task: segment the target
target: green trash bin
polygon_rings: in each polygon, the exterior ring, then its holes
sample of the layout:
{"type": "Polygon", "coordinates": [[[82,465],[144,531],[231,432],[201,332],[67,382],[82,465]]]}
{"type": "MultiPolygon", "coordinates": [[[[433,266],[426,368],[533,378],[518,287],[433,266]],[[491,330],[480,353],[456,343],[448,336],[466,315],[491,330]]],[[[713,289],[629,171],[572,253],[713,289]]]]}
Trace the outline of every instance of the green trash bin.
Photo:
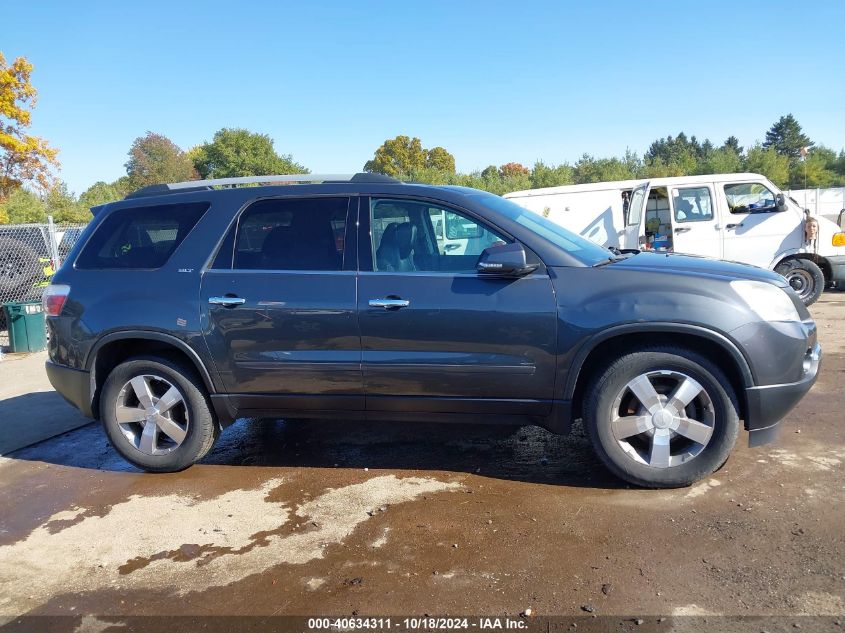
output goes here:
{"type": "Polygon", "coordinates": [[[3,305],[5,311],[8,330],[10,352],[37,352],[46,349],[46,331],[45,316],[40,302],[34,301],[25,301],[23,302],[8,302],[3,305]]]}

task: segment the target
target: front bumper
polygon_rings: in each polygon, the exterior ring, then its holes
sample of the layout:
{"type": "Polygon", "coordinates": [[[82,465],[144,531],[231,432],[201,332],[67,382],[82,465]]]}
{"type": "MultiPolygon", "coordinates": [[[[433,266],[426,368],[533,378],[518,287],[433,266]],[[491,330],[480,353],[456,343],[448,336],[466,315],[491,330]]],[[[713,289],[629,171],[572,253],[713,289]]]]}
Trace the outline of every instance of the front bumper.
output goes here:
{"type": "Polygon", "coordinates": [[[817,379],[821,361],[821,346],[817,343],[807,353],[805,360],[805,375],[799,382],[746,388],[747,415],[746,426],[749,432],[749,447],[758,446],[772,441],[776,438],[780,422],[809,391],[817,379]]]}
{"type": "Polygon", "coordinates": [[[839,255],[841,256],[831,256],[826,258],[831,267],[831,277],[830,281],[836,282],[838,288],[845,286],[845,256],[839,255]]]}
{"type": "Polygon", "coordinates": [[[71,404],[80,410],[86,417],[93,418],[91,403],[91,377],[90,372],[59,365],[47,360],[45,367],[48,378],[51,384],[60,395],[71,404]]]}

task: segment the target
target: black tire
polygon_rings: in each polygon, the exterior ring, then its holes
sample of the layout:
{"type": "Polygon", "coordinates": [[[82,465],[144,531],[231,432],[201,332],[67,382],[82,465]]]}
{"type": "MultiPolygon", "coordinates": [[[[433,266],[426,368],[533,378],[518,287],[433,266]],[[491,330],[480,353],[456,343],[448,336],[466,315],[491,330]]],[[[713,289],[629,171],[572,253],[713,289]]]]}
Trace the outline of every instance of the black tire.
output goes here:
{"type": "MultiPolygon", "coordinates": [[[[204,385],[193,369],[172,360],[158,357],[138,357],[126,361],[115,367],[106,379],[100,399],[100,418],[110,442],[121,456],[133,465],[149,472],[174,472],[183,470],[200,460],[210,451],[219,433],[219,426],[204,385]],[[116,405],[125,385],[138,376],[155,376],[163,379],[177,389],[182,399],[180,412],[187,421],[187,431],[181,443],[164,454],[144,454],[127,436],[117,420],[116,405]]],[[[165,442],[169,439],[161,435],[165,442]]]]}
{"type": "MultiPolygon", "coordinates": [[[[584,424],[595,452],[608,469],[621,479],[639,486],[651,488],[670,488],[687,486],[716,471],[725,463],[736,441],[739,430],[738,406],[734,390],[722,372],[709,360],[690,350],[681,347],[667,346],[630,352],[599,370],[590,382],[584,395],[584,424]],[[611,426],[617,397],[622,397],[629,382],[641,375],[659,371],[674,372],[694,379],[705,390],[712,410],[712,434],[698,454],[679,464],[666,467],[657,467],[641,463],[622,447],[614,436],[611,426]]],[[[682,444],[689,441],[680,435],[674,435],[671,442],[682,444]]],[[[633,442],[643,441],[648,435],[634,436],[633,442]]],[[[660,386],[654,388],[661,396],[660,386]]]]}
{"type": "Polygon", "coordinates": [[[0,237],[0,294],[7,300],[16,300],[16,295],[31,287],[35,280],[43,276],[43,267],[40,263],[38,255],[34,249],[21,241],[5,237],[0,237]]]}
{"type": "Polygon", "coordinates": [[[779,274],[786,278],[790,285],[800,297],[805,306],[809,306],[815,303],[821,295],[825,286],[825,279],[822,270],[811,260],[796,258],[779,263],[774,270],[779,274]]]}

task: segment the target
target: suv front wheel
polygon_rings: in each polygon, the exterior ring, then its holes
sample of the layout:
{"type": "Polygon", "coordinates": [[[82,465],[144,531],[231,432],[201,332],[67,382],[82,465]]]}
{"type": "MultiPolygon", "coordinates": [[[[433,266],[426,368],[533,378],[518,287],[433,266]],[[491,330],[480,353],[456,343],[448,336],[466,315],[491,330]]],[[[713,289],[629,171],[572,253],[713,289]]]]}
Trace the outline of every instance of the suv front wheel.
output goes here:
{"type": "Polygon", "coordinates": [[[686,486],[712,473],[724,464],[735,443],[739,430],[738,407],[733,389],[724,375],[713,363],[690,350],[677,347],[662,347],[629,353],[609,365],[594,378],[584,396],[584,422],[595,452],[607,467],[620,478],[643,487],[662,488],[686,486]]]}
{"type": "Polygon", "coordinates": [[[128,462],[149,472],[173,472],[185,469],[204,457],[211,448],[218,434],[218,426],[201,381],[193,371],[168,359],[150,357],[131,359],[117,366],[109,375],[104,385],[100,403],[101,419],[112,445],[128,462]]]}

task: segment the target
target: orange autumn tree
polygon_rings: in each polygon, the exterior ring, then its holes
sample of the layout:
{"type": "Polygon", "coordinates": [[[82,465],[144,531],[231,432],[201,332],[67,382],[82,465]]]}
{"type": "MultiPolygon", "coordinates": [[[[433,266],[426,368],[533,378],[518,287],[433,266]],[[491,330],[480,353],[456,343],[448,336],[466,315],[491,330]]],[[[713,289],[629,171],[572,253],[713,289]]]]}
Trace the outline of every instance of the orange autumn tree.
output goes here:
{"type": "Polygon", "coordinates": [[[37,91],[31,83],[32,64],[23,57],[17,57],[11,65],[7,64],[5,56],[0,51],[0,201],[5,200],[15,190],[27,182],[45,191],[53,184],[52,168],[59,166],[56,157],[58,150],[50,147],[44,139],[28,134],[27,131],[31,123],[31,111],[36,104],[37,91]]]}

